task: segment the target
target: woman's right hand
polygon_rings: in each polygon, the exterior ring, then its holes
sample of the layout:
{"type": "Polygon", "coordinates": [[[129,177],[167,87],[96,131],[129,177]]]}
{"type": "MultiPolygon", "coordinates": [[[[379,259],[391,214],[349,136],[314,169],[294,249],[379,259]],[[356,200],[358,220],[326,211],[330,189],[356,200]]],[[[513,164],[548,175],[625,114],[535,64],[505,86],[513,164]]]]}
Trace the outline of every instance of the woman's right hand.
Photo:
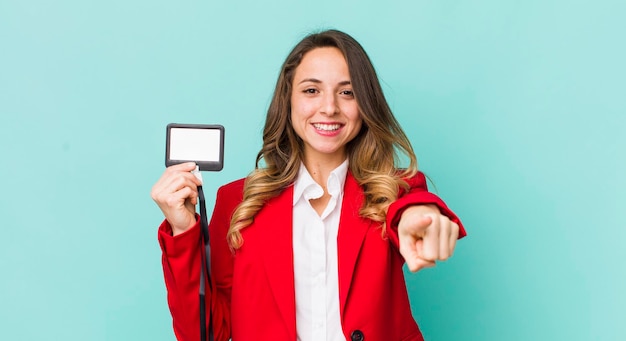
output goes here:
{"type": "Polygon", "coordinates": [[[190,229],[196,223],[195,208],[198,198],[198,193],[197,186],[202,185],[201,181],[192,173],[196,166],[194,162],[189,162],[168,167],[161,177],[154,185],[151,192],[151,197],[157,204],[165,216],[171,227],[174,236],[190,229]]]}

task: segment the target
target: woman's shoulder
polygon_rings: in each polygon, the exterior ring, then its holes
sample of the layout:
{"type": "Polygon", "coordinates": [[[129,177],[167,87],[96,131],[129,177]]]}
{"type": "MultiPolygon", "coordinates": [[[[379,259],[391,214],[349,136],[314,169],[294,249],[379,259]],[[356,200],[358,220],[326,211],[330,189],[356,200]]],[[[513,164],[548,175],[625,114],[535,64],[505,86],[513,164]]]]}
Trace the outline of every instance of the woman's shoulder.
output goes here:
{"type": "MultiPolygon", "coordinates": [[[[396,174],[404,181],[408,184],[409,188],[422,188],[426,190],[428,189],[427,183],[427,179],[424,173],[420,171],[418,171],[413,174],[409,173],[408,175],[406,169],[397,169],[396,174]]],[[[402,189],[400,194],[405,193],[402,189]]]]}
{"type": "Polygon", "coordinates": [[[243,193],[243,187],[245,183],[246,179],[247,178],[241,178],[223,185],[218,188],[217,193],[218,195],[237,196],[241,196],[243,193]]]}
{"type": "Polygon", "coordinates": [[[237,204],[241,201],[243,197],[243,193],[245,178],[241,178],[220,186],[217,192],[217,201],[223,200],[237,204]]]}
{"type": "Polygon", "coordinates": [[[424,181],[426,180],[426,176],[423,172],[419,170],[411,171],[405,168],[396,168],[395,171],[395,175],[401,178],[405,181],[409,182],[420,181],[424,181]]]}

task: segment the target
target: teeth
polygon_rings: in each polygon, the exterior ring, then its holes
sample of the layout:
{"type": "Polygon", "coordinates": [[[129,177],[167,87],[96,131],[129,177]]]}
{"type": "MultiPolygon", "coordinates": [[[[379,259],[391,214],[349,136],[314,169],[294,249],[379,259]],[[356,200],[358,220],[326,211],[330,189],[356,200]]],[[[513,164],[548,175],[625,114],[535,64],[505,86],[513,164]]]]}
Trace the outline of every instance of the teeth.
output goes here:
{"type": "Polygon", "coordinates": [[[329,131],[337,130],[342,126],[339,124],[326,124],[316,123],[314,124],[313,124],[316,129],[320,130],[329,131]]]}

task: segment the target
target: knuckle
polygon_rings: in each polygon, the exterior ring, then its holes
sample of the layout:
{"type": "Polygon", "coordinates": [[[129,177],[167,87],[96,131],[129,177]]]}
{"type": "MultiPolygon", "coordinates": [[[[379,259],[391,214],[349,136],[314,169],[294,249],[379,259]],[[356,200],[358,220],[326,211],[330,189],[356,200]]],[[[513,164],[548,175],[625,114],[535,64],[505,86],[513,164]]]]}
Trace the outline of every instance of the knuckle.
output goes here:
{"type": "Polygon", "coordinates": [[[185,187],[180,190],[179,189],[179,193],[183,198],[187,198],[190,197],[190,189],[187,187],[185,187]]]}
{"type": "Polygon", "coordinates": [[[399,251],[402,256],[406,258],[406,257],[408,253],[407,247],[401,244],[399,248],[399,251]]]}
{"type": "Polygon", "coordinates": [[[423,258],[426,262],[427,261],[431,262],[436,260],[437,256],[434,251],[430,250],[424,250],[422,259],[423,258]]]}
{"type": "Polygon", "coordinates": [[[177,199],[172,196],[167,196],[169,197],[165,198],[163,202],[168,206],[171,207],[173,207],[177,205],[177,199]]]}
{"type": "Polygon", "coordinates": [[[177,173],[174,181],[176,183],[174,184],[181,185],[185,183],[185,178],[183,174],[179,173],[178,175],[177,173]]]}
{"type": "Polygon", "coordinates": [[[157,203],[161,203],[164,202],[164,196],[160,193],[155,193],[153,197],[153,200],[157,202],[157,203]]]}
{"type": "Polygon", "coordinates": [[[430,224],[432,225],[428,227],[428,230],[432,231],[434,234],[438,235],[441,229],[441,226],[438,224],[430,224]]]}

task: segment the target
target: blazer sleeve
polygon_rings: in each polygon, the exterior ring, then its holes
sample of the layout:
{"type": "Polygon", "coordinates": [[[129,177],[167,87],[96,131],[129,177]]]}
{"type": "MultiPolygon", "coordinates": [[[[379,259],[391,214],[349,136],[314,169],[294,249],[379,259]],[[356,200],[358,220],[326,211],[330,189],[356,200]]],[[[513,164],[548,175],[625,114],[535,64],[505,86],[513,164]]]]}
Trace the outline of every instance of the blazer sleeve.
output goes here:
{"type": "MultiPolygon", "coordinates": [[[[171,226],[165,220],[159,228],[158,237],[162,252],[162,264],[167,293],[168,304],[173,321],[174,334],[179,341],[200,339],[199,312],[199,286],[201,259],[202,255],[201,233],[198,218],[196,224],[189,230],[176,236],[172,236],[171,226]]],[[[212,293],[206,295],[206,306],[210,305],[212,293]]]]}
{"type": "MultiPolygon", "coordinates": [[[[201,241],[201,229],[198,217],[195,225],[187,231],[176,236],[172,236],[171,227],[167,221],[163,222],[159,228],[158,237],[162,251],[162,263],[167,293],[167,299],[173,322],[173,327],[176,338],[180,341],[195,341],[200,339],[199,314],[199,291],[200,269],[204,256],[204,248],[201,241]]],[[[231,329],[230,309],[233,265],[233,255],[226,240],[226,236],[230,223],[230,218],[233,210],[237,203],[236,197],[225,192],[222,186],[218,191],[215,207],[209,225],[211,253],[211,292],[206,294],[206,306],[211,308],[214,336],[215,341],[225,341],[230,339],[231,329]]]]}
{"type": "Polygon", "coordinates": [[[396,247],[399,247],[399,243],[397,230],[400,219],[405,209],[411,206],[416,205],[434,204],[439,208],[440,212],[454,222],[459,225],[459,239],[467,235],[466,231],[462,223],[458,217],[445,203],[445,202],[436,195],[428,191],[426,179],[423,173],[419,172],[415,176],[406,180],[409,185],[408,191],[401,191],[397,200],[390,205],[387,213],[386,222],[387,229],[390,240],[396,247]]]}

